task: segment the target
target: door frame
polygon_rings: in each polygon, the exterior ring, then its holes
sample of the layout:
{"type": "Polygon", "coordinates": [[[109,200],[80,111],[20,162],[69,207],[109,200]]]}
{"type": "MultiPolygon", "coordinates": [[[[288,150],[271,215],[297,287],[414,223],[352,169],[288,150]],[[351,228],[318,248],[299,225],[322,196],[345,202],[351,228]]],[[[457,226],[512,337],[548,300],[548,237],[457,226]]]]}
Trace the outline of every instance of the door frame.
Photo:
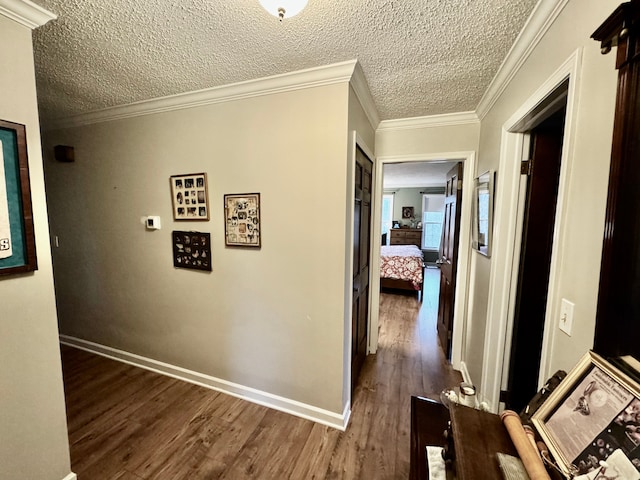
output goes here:
{"type": "Polygon", "coordinates": [[[463,188],[461,212],[460,232],[454,313],[454,325],[452,337],[452,364],[455,369],[461,370],[464,376],[468,377],[464,363],[463,347],[465,342],[467,305],[468,301],[471,242],[471,225],[472,197],[476,167],[476,151],[463,151],[457,152],[431,153],[378,157],[375,162],[372,235],[372,257],[370,265],[371,277],[370,284],[371,288],[370,295],[371,299],[370,312],[370,335],[368,347],[369,353],[376,353],[378,344],[379,306],[380,300],[380,258],[381,236],[381,219],[379,214],[381,210],[383,186],[383,168],[385,164],[422,161],[449,161],[463,162],[463,188]]]}
{"type": "Polygon", "coordinates": [[[503,125],[497,181],[494,222],[494,246],[490,276],[480,397],[492,411],[498,411],[500,391],[508,371],[509,358],[517,282],[517,274],[520,251],[519,239],[522,235],[522,185],[520,167],[524,149],[529,143],[529,131],[554,106],[552,96],[569,79],[566,101],[565,133],[563,141],[560,176],[553,239],[553,245],[539,377],[538,384],[542,384],[551,374],[552,354],[557,328],[557,319],[560,306],[559,287],[561,258],[565,243],[567,219],[567,200],[571,171],[574,165],[574,155],[582,58],[582,48],[579,48],[541,85],[503,125]]]}

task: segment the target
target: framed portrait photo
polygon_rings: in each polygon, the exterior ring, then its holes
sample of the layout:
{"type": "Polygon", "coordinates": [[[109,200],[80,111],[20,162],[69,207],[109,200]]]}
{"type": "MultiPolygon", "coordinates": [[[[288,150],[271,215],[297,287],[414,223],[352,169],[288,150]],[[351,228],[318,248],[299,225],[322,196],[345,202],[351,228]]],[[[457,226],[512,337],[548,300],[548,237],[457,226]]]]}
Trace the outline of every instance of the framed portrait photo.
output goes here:
{"type": "Polygon", "coordinates": [[[608,474],[618,473],[619,477],[601,477],[606,478],[640,478],[640,388],[634,380],[612,364],[593,352],[588,352],[549,396],[532,418],[533,423],[564,475],[571,478],[576,475],[595,474],[600,471],[602,461],[606,461],[608,474]]]}
{"type": "Polygon", "coordinates": [[[253,247],[261,248],[260,193],[252,193],[250,194],[224,194],[225,239],[225,245],[230,246],[253,247]]]}
{"type": "Polygon", "coordinates": [[[195,174],[175,175],[170,177],[170,183],[174,220],[188,220],[192,221],[199,220],[206,221],[210,219],[209,204],[207,185],[207,173],[197,173],[195,174]]]}
{"type": "Polygon", "coordinates": [[[8,275],[29,272],[37,270],[37,261],[28,165],[25,126],[21,124],[0,120],[0,275],[8,275]]]}

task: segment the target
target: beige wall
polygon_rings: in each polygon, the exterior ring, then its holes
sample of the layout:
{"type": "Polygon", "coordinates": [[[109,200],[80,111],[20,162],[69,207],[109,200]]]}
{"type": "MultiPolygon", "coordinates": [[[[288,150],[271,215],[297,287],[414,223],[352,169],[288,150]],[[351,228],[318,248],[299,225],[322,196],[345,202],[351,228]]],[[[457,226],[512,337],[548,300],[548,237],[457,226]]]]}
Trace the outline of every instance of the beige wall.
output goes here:
{"type": "Polygon", "coordinates": [[[61,332],[326,410],[343,413],[343,371],[345,266],[348,84],[344,83],[264,96],[50,132],[45,135],[45,152],[59,143],[75,146],[75,164],[61,164],[45,158],[52,232],[59,237],[60,247],[53,251],[61,332]],[[224,245],[223,194],[260,192],[261,196],[262,249],[228,248],[224,245]],[[169,175],[207,171],[211,214],[210,222],[173,222],[169,189],[169,175]],[[213,271],[209,273],[173,268],[171,244],[171,230],[191,230],[211,232],[213,271]],[[139,219],[146,215],[161,215],[162,230],[146,231],[139,219]]]}
{"type": "Polygon", "coordinates": [[[379,129],[376,134],[376,156],[381,157],[390,157],[468,151],[476,151],[478,146],[478,137],[480,129],[480,123],[416,128],[386,129],[379,129]]]}
{"type": "MultiPolygon", "coordinates": [[[[478,170],[497,169],[498,188],[510,188],[511,182],[502,178],[499,165],[502,127],[536,91],[578,48],[582,48],[582,66],[574,81],[578,81],[573,151],[568,158],[563,159],[567,168],[567,180],[560,194],[561,210],[558,214],[562,220],[554,247],[557,260],[555,274],[558,280],[550,292],[550,305],[559,305],[561,299],[565,297],[576,304],[572,337],[558,331],[557,324],[558,311],[552,310],[549,328],[549,357],[544,359],[549,374],[560,368],[568,370],[592,347],[593,342],[608,175],[616,84],[616,73],[614,69],[614,55],[602,56],[598,43],[590,39],[590,35],[619,4],[618,0],[571,0],[510,84],[508,88],[482,121],[478,162],[478,170]]],[[[488,288],[497,251],[491,259],[479,259],[472,280],[474,301],[470,313],[471,322],[479,327],[469,337],[467,362],[474,367],[473,376],[475,380],[482,369],[483,353],[492,347],[494,339],[489,336],[486,341],[483,337],[487,313],[488,288]]]]}
{"type": "Polygon", "coordinates": [[[0,50],[0,118],[26,125],[33,212],[39,270],[34,273],[0,278],[0,297],[2,301],[0,335],[0,439],[0,479],[58,480],[70,474],[70,465],[68,444],[51,261],[36,99],[31,36],[31,30],[0,15],[0,44],[11,47],[0,50]]]}

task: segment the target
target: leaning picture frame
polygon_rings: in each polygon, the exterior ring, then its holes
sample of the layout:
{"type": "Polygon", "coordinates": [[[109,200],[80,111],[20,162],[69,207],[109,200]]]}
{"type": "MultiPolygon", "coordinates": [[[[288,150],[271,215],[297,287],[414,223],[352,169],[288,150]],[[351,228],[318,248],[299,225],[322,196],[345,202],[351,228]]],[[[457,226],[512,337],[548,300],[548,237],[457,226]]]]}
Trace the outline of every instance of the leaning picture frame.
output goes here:
{"type": "Polygon", "coordinates": [[[201,221],[206,221],[210,219],[207,173],[195,173],[193,174],[174,175],[170,177],[170,183],[172,202],[174,220],[201,221]]]}
{"type": "Polygon", "coordinates": [[[260,248],[262,235],[261,232],[262,227],[260,217],[260,193],[251,193],[247,194],[224,194],[225,241],[225,246],[253,247],[260,248]]]}
{"type": "Polygon", "coordinates": [[[532,417],[533,424],[552,455],[558,467],[566,477],[592,473],[601,468],[601,462],[606,460],[612,470],[624,475],[619,478],[640,478],[640,425],[635,418],[640,419],[640,386],[632,378],[612,364],[593,352],[587,352],[532,417]]]}
{"type": "Polygon", "coordinates": [[[9,275],[29,272],[37,270],[37,261],[30,184],[26,139],[26,130],[24,125],[0,119],[0,275],[9,275]]]}

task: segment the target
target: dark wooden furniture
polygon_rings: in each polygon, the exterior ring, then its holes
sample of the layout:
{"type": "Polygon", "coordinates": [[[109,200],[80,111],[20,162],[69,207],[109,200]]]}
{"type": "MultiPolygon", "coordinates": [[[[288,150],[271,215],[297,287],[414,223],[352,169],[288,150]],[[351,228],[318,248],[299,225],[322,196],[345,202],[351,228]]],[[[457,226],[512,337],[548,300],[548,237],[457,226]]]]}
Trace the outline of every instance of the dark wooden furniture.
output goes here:
{"type": "Polygon", "coordinates": [[[428,469],[426,461],[426,446],[431,445],[444,445],[445,438],[444,434],[448,427],[450,418],[448,409],[442,404],[433,400],[422,397],[412,396],[411,401],[410,451],[410,480],[421,480],[428,479],[428,469]]]}
{"type": "Polygon", "coordinates": [[[397,229],[390,229],[390,245],[409,245],[413,244],[421,248],[422,242],[422,229],[401,228],[397,229]]]}
{"type": "Polygon", "coordinates": [[[493,480],[503,478],[495,455],[499,452],[517,456],[515,448],[505,428],[497,415],[456,404],[452,404],[449,410],[443,405],[427,398],[411,396],[411,435],[410,480],[419,480],[428,479],[428,468],[426,462],[426,445],[445,445],[444,433],[450,420],[448,456],[453,457],[449,465],[455,472],[459,480],[493,480]]]}
{"type": "Polygon", "coordinates": [[[594,345],[594,351],[606,357],[619,356],[629,354],[640,358],[640,344],[637,340],[640,336],[640,296],[637,291],[640,280],[640,268],[638,268],[640,243],[640,134],[640,0],[634,0],[619,6],[613,13],[593,34],[592,38],[601,42],[602,53],[606,53],[616,46],[616,67],[619,72],[605,227],[594,345]]]}

